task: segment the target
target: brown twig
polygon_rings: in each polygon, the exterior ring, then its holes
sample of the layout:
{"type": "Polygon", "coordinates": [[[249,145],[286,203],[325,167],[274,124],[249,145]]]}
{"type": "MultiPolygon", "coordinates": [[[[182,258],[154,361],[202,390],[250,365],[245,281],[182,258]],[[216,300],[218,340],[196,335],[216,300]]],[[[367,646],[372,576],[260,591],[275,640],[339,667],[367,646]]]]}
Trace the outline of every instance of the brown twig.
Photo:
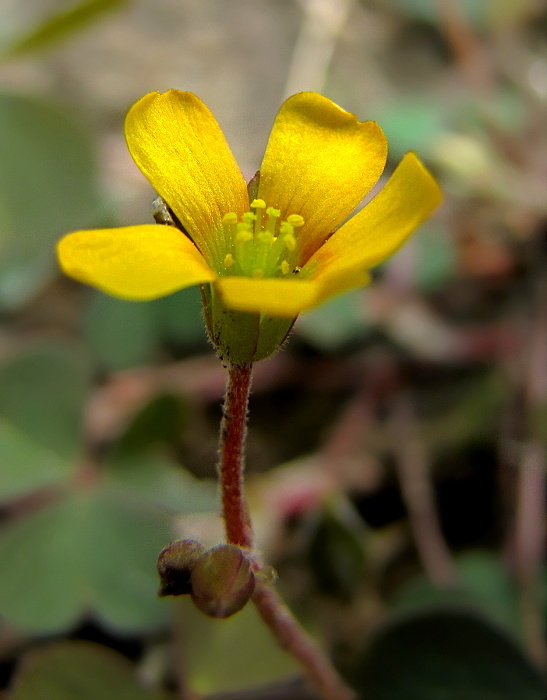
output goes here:
{"type": "Polygon", "coordinates": [[[457,572],[440,528],[434,494],[428,470],[429,466],[424,444],[419,436],[410,398],[403,393],[395,401],[392,417],[393,442],[400,485],[407,509],[415,543],[425,570],[432,581],[441,586],[453,586],[457,579],[457,572]]]}
{"type": "Polygon", "coordinates": [[[547,284],[543,278],[537,282],[536,311],[530,335],[527,383],[527,404],[529,424],[529,440],[524,448],[519,468],[514,534],[514,559],[516,574],[520,587],[520,603],[525,641],[532,656],[541,667],[547,667],[547,650],[542,621],[542,607],[539,575],[545,544],[545,520],[547,512],[545,501],[546,473],[546,447],[540,435],[536,435],[534,414],[544,408],[547,403],[547,284]]]}

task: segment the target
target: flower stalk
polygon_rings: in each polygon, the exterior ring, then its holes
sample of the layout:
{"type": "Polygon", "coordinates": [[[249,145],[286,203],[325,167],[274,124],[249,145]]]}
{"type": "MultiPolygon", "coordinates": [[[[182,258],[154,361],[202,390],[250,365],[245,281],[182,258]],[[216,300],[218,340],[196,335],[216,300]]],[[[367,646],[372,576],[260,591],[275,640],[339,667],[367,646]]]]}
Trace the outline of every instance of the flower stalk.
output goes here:
{"type": "MultiPolygon", "coordinates": [[[[221,427],[219,471],[222,497],[222,512],[225,523],[227,543],[250,549],[253,545],[252,526],[244,492],[245,444],[246,440],[248,405],[252,375],[252,365],[230,365],[221,427]]],[[[305,671],[313,688],[325,700],[352,700],[354,693],[342,680],[326,656],[315,642],[302,628],[268,581],[257,575],[255,591],[252,600],[263,620],[271,630],[281,646],[296,658],[305,671]]]]}
{"type": "Polygon", "coordinates": [[[245,449],[248,403],[251,385],[252,364],[230,366],[228,374],[228,379],[221,427],[219,471],[222,502],[222,513],[225,523],[227,543],[251,549],[253,544],[252,529],[244,493],[244,475],[245,449]]]}

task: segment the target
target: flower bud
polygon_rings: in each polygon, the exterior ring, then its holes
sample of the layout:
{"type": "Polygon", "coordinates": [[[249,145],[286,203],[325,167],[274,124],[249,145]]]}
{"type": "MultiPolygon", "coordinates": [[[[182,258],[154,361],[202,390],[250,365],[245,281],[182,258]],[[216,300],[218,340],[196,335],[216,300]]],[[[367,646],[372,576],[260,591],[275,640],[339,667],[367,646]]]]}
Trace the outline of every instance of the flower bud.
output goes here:
{"type": "Polygon", "coordinates": [[[198,560],[203,554],[205,550],[201,544],[195,540],[186,539],[173,542],[163,549],[159,556],[157,566],[160,577],[160,588],[158,594],[161,597],[170,595],[174,596],[190,594],[192,589],[190,582],[192,570],[198,560]]]}
{"type": "Polygon", "coordinates": [[[252,595],[255,585],[255,577],[248,559],[240,548],[234,545],[220,545],[204,553],[196,563],[192,570],[190,579],[192,600],[203,613],[213,618],[227,618],[242,609],[252,595]]]}

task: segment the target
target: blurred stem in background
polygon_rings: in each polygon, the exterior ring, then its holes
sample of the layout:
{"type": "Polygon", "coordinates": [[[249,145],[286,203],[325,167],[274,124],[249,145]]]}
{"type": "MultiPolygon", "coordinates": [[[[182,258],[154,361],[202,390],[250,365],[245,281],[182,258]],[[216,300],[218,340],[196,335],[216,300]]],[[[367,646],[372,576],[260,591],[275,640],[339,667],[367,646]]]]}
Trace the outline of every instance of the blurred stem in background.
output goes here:
{"type": "Polygon", "coordinates": [[[303,11],[303,17],[293,54],[285,86],[284,94],[285,98],[302,90],[323,91],[336,43],[346,23],[355,4],[355,0],[299,0],[303,11]]]}

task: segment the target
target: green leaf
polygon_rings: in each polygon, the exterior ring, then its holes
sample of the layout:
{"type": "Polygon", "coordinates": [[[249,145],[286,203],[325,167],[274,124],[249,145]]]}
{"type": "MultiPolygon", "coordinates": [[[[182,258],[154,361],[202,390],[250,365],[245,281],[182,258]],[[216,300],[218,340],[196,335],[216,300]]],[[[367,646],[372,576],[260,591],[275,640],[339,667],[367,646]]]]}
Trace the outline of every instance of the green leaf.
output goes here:
{"type": "Polygon", "coordinates": [[[163,298],[145,303],[125,301],[98,293],[94,295],[84,318],[84,335],[90,347],[99,360],[110,369],[118,370],[125,369],[149,362],[154,353],[167,341],[173,341],[185,348],[206,348],[206,338],[204,324],[201,313],[200,294],[198,288],[189,288],[163,298]]]}
{"type": "Polygon", "coordinates": [[[124,657],[104,647],[89,642],[72,641],[59,643],[36,649],[25,655],[14,679],[10,696],[11,700],[158,700],[158,695],[142,687],[139,683],[134,669],[124,657]]]}
{"type": "Polygon", "coordinates": [[[496,430],[506,391],[505,383],[502,377],[496,372],[490,372],[461,382],[461,389],[457,401],[446,409],[447,397],[443,398],[444,406],[439,406],[431,417],[426,417],[423,422],[423,436],[433,450],[444,451],[453,450],[463,445],[482,440],[496,430]]]}
{"type": "Polygon", "coordinates": [[[298,674],[301,670],[293,658],[279,647],[268,628],[264,624],[253,605],[248,604],[243,610],[227,620],[217,620],[207,617],[197,610],[189,599],[184,598],[179,601],[179,610],[182,628],[192,631],[185,638],[185,656],[186,668],[189,684],[196,692],[205,694],[217,692],[224,692],[272,682],[298,674]]]}
{"type": "Polygon", "coordinates": [[[175,465],[162,450],[150,450],[125,456],[109,462],[107,476],[111,485],[133,499],[147,505],[166,509],[173,514],[205,513],[215,511],[219,509],[218,488],[216,482],[199,480],[179,465],[175,465]]]}
{"type": "Polygon", "coordinates": [[[416,254],[415,268],[416,272],[416,280],[419,286],[427,292],[437,289],[446,283],[449,278],[454,274],[456,267],[456,253],[450,233],[447,229],[423,225],[414,236],[412,241],[416,254]]]}
{"type": "Polygon", "coordinates": [[[30,631],[50,633],[70,628],[85,614],[95,613],[105,625],[126,632],[136,632],[157,628],[165,624],[168,607],[157,598],[158,578],[156,567],[157,556],[171,536],[166,518],[156,510],[146,509],[122,494],[112,494],[107,488],[78,494],[12,523],[0,534],[0,560],[9,563],[0,579],[0,615],[14,626],[30,631]]]}
{"type": "Polygon", "coordinates": [[[207,342],[204,319],[202,313],[201,294],[198,287],[190,287],[152,302],[155,307],[160,330],[163,337],[174,341],[186,348],[207,347],[207,342]]]}
{"type": "Polygon", "coordinates": [[[26,350],[0,364],[0,414],[22,432],[38,443],[53,450],[66,457],[74,457],[80,449],[82,408],[89,389],[90,369],[85,359],[67,346],[44,345],[26,350]]]}
{"type": "Polygon", "coordinates": [[[118,630],[135,632],[157,628],[165,624],[169,609],[157,596],[159,581],[156,564],[160,551],[172,538],[167,518],[156,509],[146,508],[126,495],[112,492],[107,488],[91,502],[82,538],[85,555],[86,582],[91,589],[91,607],[106,625],[118,630]]]}
{"type": "Polygon", "coordinates": [[[84,549],[82,545],[82,521],[85,517],[83,503],[67,499],[27,517],[19,519],[3,530],[0,536],[0,561],[7,563],[0,578],[0,615],[11,624],[26,630],[54,632],[61,631],[75,624],[86,609],[87,598],[84,568],[84,549]]]}
{"type": "Polygon", "coordinates": [[[519,609],[519,599],[517,589],[502,560],[498,555],[487,551],[478,550],[466,552],[458,556],[455,561],[459,579],[459,585],[449,588],[436,587],[426,576],[420,576],[410,580],[398,590],[394,600],[395,608],[401,610],[413,610],[441,603],[454,604],[461,603],[474,608],[479,612],[486,615],[495,622],[502,625],[518,639],[521,634],[521,625],[519,609]]]}
{"type": "Polygon", "coordinates": [[[295,326],[295,332],[309,342],[325,351],[335,351],[352,341],[363,338],[371,329],[366,321],[362,294],[358,292],[352,292],[341,295],[330,300],[310,312],[299,317],[295,326]]]}
{"type": "Polygon", "coordinates": [[[135,302],[122,300],[100,293],[94,293],[83,319],[83,329],[84,337],[91,350],[101,364],[105,365],[108,369],[117,371],[148,363],[157,345],[153,302],[135,302]]]}
{"type": "Polygon", "coordinates": [[[0,503],[25,494],[25,493],[58,483],[66,477],[71,471],[69,463],[63,460],[54,452],[37,443],[0,416],[0,453],[2,457],[2,467],[0,471],[0,503]]]}
{"type": "Polygon", "coordinates": [[[175,444],[181,433],[185,415],[184,406],[178,397],[167,394],[161,394],[154,397],[134,416],[124,432],[116,443],[112,459],[116,460],[119,455],[123,459],[153,446],[160,444],[170,445],[175,444]]]}
{"type": "Polygon", "coordinates": [[[351,600],[362,580],[365,569],[364,533],[362,525],[346,503],[343,507],[330,507],[320,514],[310,541],[308,554],[310,565],[320,588],[323,592],[334,595],[346,600],[351,600]]]}
{"type": "Polygon", "coordinates": [[[0,281],[0,305],[13,309],[28,300],[58,268],[54,260],[54,246],[57,239],[70,229],[90,227],[98,223],[99,206],[95,160],[89,136],[80,126],[67,116],[51,106],[33,98],[0,93],[0,281]]]}
{"type": "Polygon", "coordinates": [[[170,454],[180,435],[185,413],[184,407],[178,398],[170,395],[160,395],[152,399],[134,418],[116,444],[106,461],[106,475],[111,484],[142,503],[166,509],[175,514],[186,513],[208,512],[219,509],[217,485],[211,481],[199,480],[175,462],[170,454]]]}
{"type": "Polygon", "coordinates": [[[438,100],[424,95],[419,101],[415,98],[400,98],[391,102],[378,111],[374,116],[381,125],[388,139],[390,147],[390,157],[399,160],[408,150],[416,150],[421,156],[426,157],[431,154],[431,149],[433,142],[447,130],[444,124],[444,116],[438,100]]]}
{"type": "Polygon", "coordinates": [[[107,12],[122,8],[128,5],[128,0],[87,0],[87,1],[45,18],[42,23],[32,29],[26,34],[16,39],[3,53],[6,58],[13,58],[49,47],[64,38],[86,27],[107,12]]]}
{"type": "Polygon", "coordinates": [[[485,700],[542,700],[547,688],[539,675],[517,646],[500,630],[479,616],[463,608],[440,607],[434,610],[408,615],[394,620],[374,637],[363,657],[358,683],[359,697],[377,700],[461,700],[465,698],[485,700]]]}

